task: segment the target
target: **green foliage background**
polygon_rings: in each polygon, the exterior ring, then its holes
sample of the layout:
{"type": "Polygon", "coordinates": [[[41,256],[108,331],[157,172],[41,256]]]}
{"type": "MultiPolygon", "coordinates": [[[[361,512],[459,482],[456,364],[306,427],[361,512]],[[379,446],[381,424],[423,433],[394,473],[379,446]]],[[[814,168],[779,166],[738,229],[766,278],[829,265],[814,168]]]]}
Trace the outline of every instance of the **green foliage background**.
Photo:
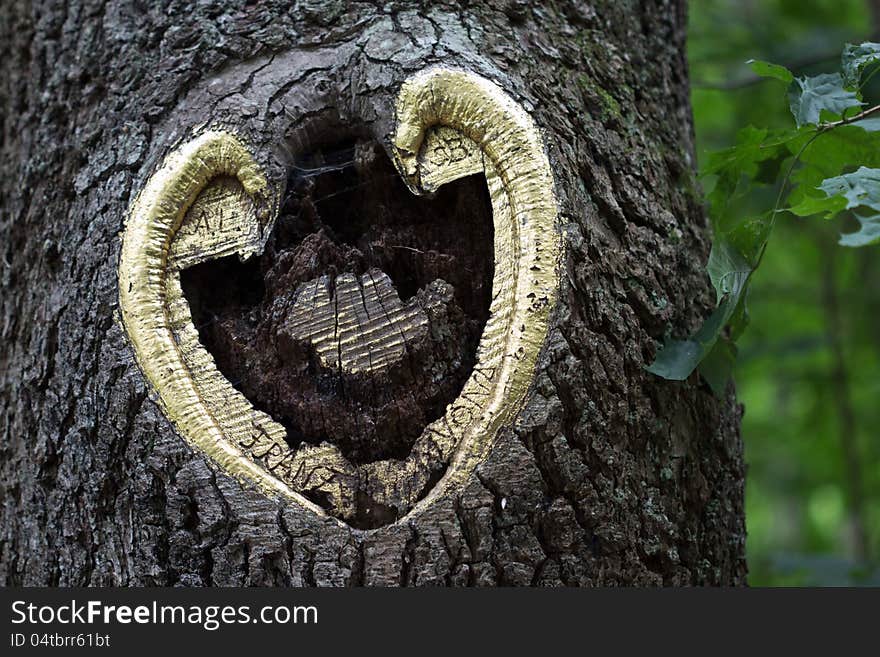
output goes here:
{"type": "MultiPolygon", "coordinates": [[[[780,214],[761,265],[752,278],[749,305],[751,323],[738,342],[739,356],[735,373],[738,397],[745,407],[743,430],[748,465],[747,501],[748,554],[752,585],[815,585],[880,584],[880,284],[880,245],[851,250],[837,244],[840,233],[856,229],[854,218],[831,221],[804,219],[780,214]]],[[[699,167],[705,166],[710,151],[731,147],[743,127],[791,128],[792,119],[782,82],[758,78],[745,61],[755,59],[783,64],[799,76],[838,71],[843,44],[879,39],[880,17],[867,0],[691,0],[689,51],[699,167]]],[[[741,216],[758,215],[772,208],[779,188],[761,185],[733,202],[741,216]]],[[[869,91],[877,98],[877,75],[869,91]]]]}

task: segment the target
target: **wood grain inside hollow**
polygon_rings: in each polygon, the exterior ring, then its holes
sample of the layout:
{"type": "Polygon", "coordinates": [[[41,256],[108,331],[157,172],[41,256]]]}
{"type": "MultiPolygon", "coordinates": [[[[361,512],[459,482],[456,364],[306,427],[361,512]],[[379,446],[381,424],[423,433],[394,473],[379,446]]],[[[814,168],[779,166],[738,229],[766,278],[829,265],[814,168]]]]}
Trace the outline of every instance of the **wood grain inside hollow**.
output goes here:
{"type": "Polygon", "coordinates": [[[422,338],[428,330],[428,318],[415,297],[406,303],[402,302],[389,276],[375,268],[360,276],[348,272],[337,276],[331,289],[329,277],[325,275],[301,285],[286,327],[293,337],[311,343],[325,367],[356,373],[379,370],[399,360],[406,353],[407,344],[422,338]]]}

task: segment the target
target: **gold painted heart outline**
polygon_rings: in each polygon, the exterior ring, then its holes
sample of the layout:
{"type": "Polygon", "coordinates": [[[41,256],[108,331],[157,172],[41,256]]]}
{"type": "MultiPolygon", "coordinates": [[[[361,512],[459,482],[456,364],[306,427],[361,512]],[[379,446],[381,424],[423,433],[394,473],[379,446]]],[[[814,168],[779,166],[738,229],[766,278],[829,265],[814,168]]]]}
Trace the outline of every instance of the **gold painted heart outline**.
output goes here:
{"type": "Polygon", "coordinates": [[[276,208],[264,173],[238,137],[224,131],[207,131],[178,147],[149,179],[129,210],[119,267],[121,317],[141,369],[158,394],[161,407],[181,435],[237,479],[256,483],[266,494],[277,495],[323,516],[327,512],[302,494],[305,490],[321,490],[331,502],[330,515],[345,519],[354,513],[353,480],[361,483],[376,501],[390,500],[403,505],[401,520],[420,512],[447,491],[462,486],[489,451],[500,428],[514,420],[532,380],[538,353],[547,335],[549,315],[557,294],[561,245],[552,175],[539,133],[530,116],[495,83],[467,71],[433,67],[410,77],[399,90],[391,148],[397,169],[414,193],[420,194],[467,175],[484,172],[492,201],[495,264],[490,312],[477,348],[476,364],[457,399],[448,405],[444,416],[426,426],[407,458],[352,465],[333,444],[302,445],[295,452],[285,443],[285,428],[257,409],[218,372],[212,355],[202,346],[179,281],[181,268],[236,252],[242,260],[262,250],[276,208]],[[200,226],[192,209],[212,202],[227,208],[226,226],[200,226]],[[446,467],[442,477],[432,486],[438,463],[446,467]]]}

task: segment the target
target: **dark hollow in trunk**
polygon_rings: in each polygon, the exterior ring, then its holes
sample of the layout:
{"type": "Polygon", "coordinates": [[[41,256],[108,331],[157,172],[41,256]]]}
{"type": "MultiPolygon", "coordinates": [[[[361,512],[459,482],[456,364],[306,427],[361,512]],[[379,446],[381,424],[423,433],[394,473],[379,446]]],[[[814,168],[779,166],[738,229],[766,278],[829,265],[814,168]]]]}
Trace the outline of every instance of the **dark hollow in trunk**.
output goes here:
{"type": "Polygon", "coordinates": [[[241,264],[234,256],[185,269],[181,280],[203,343],[214,356],[221,372],[257,406],[286,427],[290,446],[328,441],[339,446],[347,458],[357,464],[388,458],[404,458],[424,427],[438,418],[459,393],[474,364],[475,349],[488,314],[493,269],[491,212],[485,180],[476,176],[442,188],[434,198],[416,197],[407,189],[384,153],[369,143],[351,143],[308,154],[293,167],[278,221],[263,256],[241,264]],[[428,331],[408,343],[404,358],[375,373],[351,374],[323,363],[310,343],[290,330],[289,315],[298,311],[296,301],[302,285],[319,278],[329,298],[341,304],[333,287],[337,276],[344,273],[371,277],[388,276],[400,302],[413,302],[428,310],[428,331]]]}
{"type": "MultiPolygon", "coordinates": [[[[184,270],[181,281],[203,344],[213,355],[221,373],[255,405],[285,427],[289,446],[296,451],[303,443],[336,445],[355,466],[385,459],[404,460],[426,426],[441,417],[460,392],[474,365],[477,344],[489,313],[493,267],[492,212],[485,179],[476,175],[443,187],[431,198],[413,196],[376,143],[353,141],[306,153],[292,167],[279,217],[262,256],[243,263],[235,257],[222,258],[184,270]],[[298,322],[314,327],[315,305],[308,293],[316,284],[333,307],[326,316],[334,351],[343,349],[339,327],[352,303],[371,322],[382,322],[404,305],[416,309],[424,323],[421,330],[402,335],[405,352],[389,365],[352,373],[323,357],[309,336],[297,331],[298,322]],[[343,273],[357,278],[354,294],[343,294],[335,285],[343,273]],[[380,286],[389,294],[383,299],[373,299],[380,286]]],[[[372,499],[363,480],[355,492],[357,512],[346,520],[357,528],[373,528],[393,522],[401,515],[398,507],[372,499]]],[[[334,506],[323,490],[307,488],[302,493],[332,514],[334,506]]],[[[354,332],[359,341],[368,341],[372,324],[354,332]]],[[[439,468],[422,493],[422,498],[445,471],[439,468]]]]}

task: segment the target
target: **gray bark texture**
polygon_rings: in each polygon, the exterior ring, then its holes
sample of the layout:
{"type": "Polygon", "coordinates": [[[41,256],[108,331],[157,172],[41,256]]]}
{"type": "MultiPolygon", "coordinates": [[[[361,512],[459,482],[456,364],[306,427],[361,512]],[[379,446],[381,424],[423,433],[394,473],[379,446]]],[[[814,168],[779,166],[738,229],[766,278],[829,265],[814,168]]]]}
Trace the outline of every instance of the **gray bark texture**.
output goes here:
{"type": "Polygon", "coordinates": [[[665,381],[645,372],[669,326],[679,338],[698,326],[715,301],[704,269],[710,238],[693,171],[693,142],[685,49],[685,0],[418,2],[266,1],[2,1],[0,12],[0,110],[4,127],[0,171],[0,345],[0,582],[10,585],[356,586],[471,585],[736,585],[745,583],[744,466],[735,393],[719,401],[696,374],[684,383],[665,381]],[[557,184],[564,244],[562,284],[535,380],[522,410],[463,489],[442,498],[414,520],[357,530],[273,499],[227,476],[178,436],[155,402],[119,321],[117,276],[121,236],[128,206],[166,153],[201,124],[228,125],[250,143],[278,189],[284,186],[291,157],[343,128],[386,144],[396,91],[407,76],[435,62],[467,69],[495,80],[529,110],[543,132],[557,184]]]}

